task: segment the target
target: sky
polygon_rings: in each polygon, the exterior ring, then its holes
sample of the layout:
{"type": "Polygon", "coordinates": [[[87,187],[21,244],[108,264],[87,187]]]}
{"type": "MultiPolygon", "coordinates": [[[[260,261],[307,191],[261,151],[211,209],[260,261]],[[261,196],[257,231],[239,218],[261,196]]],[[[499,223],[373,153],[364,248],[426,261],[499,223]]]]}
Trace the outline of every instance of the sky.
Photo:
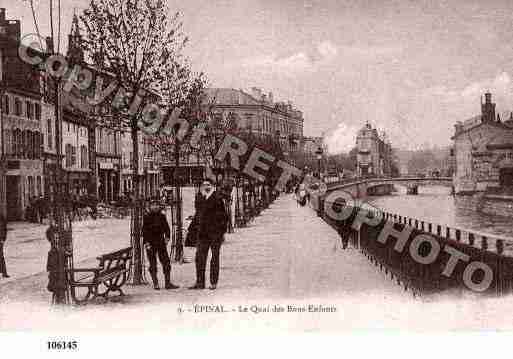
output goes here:
{"type": "MultiPolygon", "coordinates": [[[[273,92],[275,99],[292,101],[304,114],[304,135],[323,136],[331,153],[348,152],[355,143],[355,134],[367,121],[385,133],[394,147],[405,149],[450,145],[455,122],[480,114],[480,96],[490,90],[500,112],[513,111],[513,22],[510,16],[513,12],[513,0],[211,0],[194,0],[182,1],[168,0],[170,11],[181,11],[185,31],[190,39],[186,52],[195,70],[206,72],[211,86],[248,89],[254,86],[273,92]]],[[[22,19],[22,34],[35,32],[32,17],[27,0],[0,0],[0,7],[6,7],[8,19],[22,19]]],[[[62,31],[64,41],[70,27],[73,11],[81,12],[88,4],[89,0],[63,0],[62,31]]],[[[40,29],[43,34],[49,34],[48,0],[34,0],[40,29]]]]}

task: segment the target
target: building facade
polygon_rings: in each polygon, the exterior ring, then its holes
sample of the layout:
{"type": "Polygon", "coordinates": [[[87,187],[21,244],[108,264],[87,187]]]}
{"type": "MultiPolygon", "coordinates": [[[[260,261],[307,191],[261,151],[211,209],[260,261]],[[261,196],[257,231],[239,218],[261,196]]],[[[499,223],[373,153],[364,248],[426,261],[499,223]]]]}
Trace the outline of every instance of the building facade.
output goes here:
{"type": "Polygon", "coordinates": [[[390,176],[393,158],[392,149],[390,142],[386,140],[385,134],[379,135],[377,129],[372,127],[368,122],[366,124],[357,134],[356,143],[357,151],[357,164],[356,169],[358,177],[377,176],[390,176]]]}
{"type": "Polygon", "coordinates": [[[492,101],[492,93],[485,93],[485,102],[481,104],[481,114],[463,122],[457,122],[455,126],[455,133],[453,137],[453,151],[455,159],[455,166],[453,180],[456,194],[483,192],[488,190],[497,191],[513,187],[513,113],[506,122],[501,121],[500,116],[496,114],[495,105],[492,101]]]}
{"type": "Polygon", "coordinates": [[[237,128],[250,131],[258,136],[276,136],[285,155],[300,150],[300,142],[303,136],[303,125],[304,121],[302,112],[296,109],[290,101],[286,102],[275,102],[271,91],[267,94],[263,93],[261,89],[254,87],[250,91],[246,92],[242,90],[222,88],[210,88],[206,89],[206,101],[211,111],[224,123],[235,123],[237,128]]]}
{"type": "Polygon", "coordinates": [[[44,190],[42,139],[41,123],[42,119],[42,96],[39,71],[21,60],[18,55],[20,40],[21,29],[19,20],[6,20],[6,11],[2,8],[0,12],[0,128],[1,132],[0,199],[0,212],[10,220],[19,220],[24,218],[25,210],[29,203],[31,198],[43,195],[44,190]]]}

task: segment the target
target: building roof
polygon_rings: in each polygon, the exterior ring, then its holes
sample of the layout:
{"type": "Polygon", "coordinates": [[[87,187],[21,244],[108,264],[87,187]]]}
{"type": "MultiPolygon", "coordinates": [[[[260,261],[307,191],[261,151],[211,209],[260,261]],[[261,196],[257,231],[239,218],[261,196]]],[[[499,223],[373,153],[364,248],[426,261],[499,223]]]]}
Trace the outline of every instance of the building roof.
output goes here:
{"type": "MultiPolygon", "coordinates": [[[[493,121],[495,122],[485,122],[475,123],[469,122],[467,123],[468,120],[462,124],[463,128],[457,133],[453,136],[452,135],[451,139],[454,140],[460,136],[480,127],[484,125],[488,125],[496,127],[507,130],[511,128],[507,126],[507,125],[501,122],[500,123],[493,121]]],[[[475,117],[470,119],[470,120],[474,119],[481,118],[481,116],[477,116],[475,117]]]]}
{"type": "Polygon", "coordinates": [[[257,105],[261,103],[252,96],[244,92],[244,91],[231,88],[206,88],[205,91],[207,98],[207,102],[212,102],[216,104],[229,105],[257,105]]]}

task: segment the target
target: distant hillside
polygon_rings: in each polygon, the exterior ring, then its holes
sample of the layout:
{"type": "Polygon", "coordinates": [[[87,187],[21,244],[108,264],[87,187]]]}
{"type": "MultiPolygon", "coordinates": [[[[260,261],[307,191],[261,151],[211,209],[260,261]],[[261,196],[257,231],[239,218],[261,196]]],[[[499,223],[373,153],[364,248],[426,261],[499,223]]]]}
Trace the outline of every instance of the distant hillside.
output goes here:
{"type": "Polygon", "coordinates": [[[395,155],[398,161],[400,171],[403,173],[407,172],[411,174],[416,173],[425,173],[429,170],[440,169],[444,167],[447,158],[450,154],[450,146],[446,146],[444,147],[435,147],[427,149],[417,150],[396,150],[395,155]]]}

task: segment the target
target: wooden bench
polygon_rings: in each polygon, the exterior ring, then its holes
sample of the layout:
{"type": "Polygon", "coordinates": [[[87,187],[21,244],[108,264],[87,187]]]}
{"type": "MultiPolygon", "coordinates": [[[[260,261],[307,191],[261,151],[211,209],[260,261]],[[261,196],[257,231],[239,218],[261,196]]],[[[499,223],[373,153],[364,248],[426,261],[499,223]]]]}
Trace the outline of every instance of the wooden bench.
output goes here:
{"type": "Polygon", "coordinates": [[[83,304],[100,296],[107,299],[110,292],[118,292],[120,297],[124,295],[121,288],[126,282],[128,278],[132,256],[132,246],[124,249],[120,250],[97,257],[100,265],[96,268],[78,268],[69,270],[69,280],[71,295],[75,304],[83,304]],[[87,289],[87,293],[80,298],[79,288],[83,288],[87,289]],[[100,289],[103,284],[104,290],[100,289]]]}

